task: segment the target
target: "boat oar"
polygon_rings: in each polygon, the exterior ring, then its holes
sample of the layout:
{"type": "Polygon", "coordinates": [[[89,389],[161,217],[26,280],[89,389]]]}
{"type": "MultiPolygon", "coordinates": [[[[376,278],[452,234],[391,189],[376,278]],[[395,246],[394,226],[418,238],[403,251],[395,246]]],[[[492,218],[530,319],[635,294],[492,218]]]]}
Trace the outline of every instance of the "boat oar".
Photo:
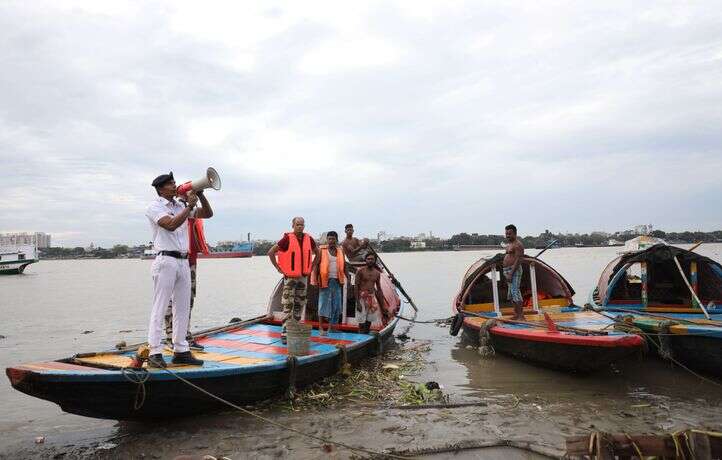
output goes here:
{"type": "Polygon", "coordinates": [[[704,243],[701,241],[699,241],[691,247],[688,251],[692,252],[700,246],[700,245],[704,243]]]}
{"type": "Polygon", "coordinates": [[[706,319],[711,320],[710,316],[705,307],[698,297],[694,290],[687,279],[687,278],[676,255],[673,258],[676,265],[681,276],[693,297],[700,307],[705,315],[706,319]]]}
{"type": "MultiPolygon", "coordinates": [[[[625,313],[637,316],[644,316],[666,320],[670,320],[682,323],[697,325],[718,327],[722,327],[722,322],[715,320],[695,320],[669,316],[641,311],[628,309],[614,308],[606,308],[605,311],[612,312],[625,313]]],[[[591,310],[601,314],[601,312],[596,309],[591,310]]]]}
{"type": "Polygon", "coordinates": [[[538,259],[543,253],[549,249],[555,244],[559,241],[558,240],[554,240],[550,243],[535,256],[533,256],[534,259],[538,259]]]}
{"type": "MultiPolygon", "coordinates": [[[[488,317],[477,313],[461,310],[463,315],[477,317],[487,319],[494,319],[503,323],[525,325],[531,327],[548,330],[549,328],[548,324],[529,321],[524,321],[501,318],[502,317],[488,317]]],[[[571,332],[588,335],[608,335],[608,333],[604,331],[600,331],[580,328],[569,326],[562,326],[554,324],[557,330],[562,331],[571,332]]]]}
{"type": "MultiPolygon", "coordinates": [[[[204,337],[210,334],[221,332],[239,327],[257,323],[268,318],[268,315],[262,315],[248,320],[235,322],[222,326],[218,326],[200,331],[192,335],[193,338],[199,338],[204,337]]],[[[92,356],[99,354],[121,354],[129,351],[133,351],[137,349],[141,346],[147,344],[147,342],[140,342],[134,344],[128,345],[119,349],[107,352],[91,353],[81,353],[75,356],[83,357],[92,356]]]]}
{"type": "Polygon", "coordinates": [[[406,292],[394,274],[390,271],[388,267],[383,261],[375,250],[370,246],[368,248],[376,257],[377,261],[381,264],[384,269],[390,276],[393,284],[398,288],[401,293],[407,300],[414,310],[417,312],[419,311],[417,307],[411,298],[406,292]]]}

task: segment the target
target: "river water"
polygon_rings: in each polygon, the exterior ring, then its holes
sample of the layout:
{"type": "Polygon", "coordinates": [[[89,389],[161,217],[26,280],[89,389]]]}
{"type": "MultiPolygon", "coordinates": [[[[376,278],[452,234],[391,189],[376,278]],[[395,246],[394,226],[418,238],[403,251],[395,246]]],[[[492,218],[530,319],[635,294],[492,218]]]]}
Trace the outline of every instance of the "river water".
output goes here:
{"type": "MultiPolygon", "coordinates": [[[[614,429],[674,429],[686,426],[714,425],[720,398],[720,387],[658,361],[635,362],[585,377],[569,375],[536,367],[502,356],[483,361],[474,350],[466,348],[444,328],[433,325],[418,325],[411,329],[411,337],[432,341],[428,366],[420,378],[440,382],[455,401],[514,396],[543,412],[549,421],[533,427],[524,426],[535,422],[519,417],[512,421],[499,418],[498,424],[548,437],[561,436],[584,424],[614,429]],[[629,413],[631,408],[651,408],[649,414],[629,413]],[[638,419],[647,421],[636,427],[638,419]]],[[[78,353],[110,348],[122,339],[129,343],[144,341],[152,292],[149,260],[47,260],[30,266],[24,275],[0,277],[0,336],[0,367],[31,361],[55,359],[78,353]]],[[[262,314],[278,276],[266,258],[199,260],[198,291],[192,323],[197,330],[221,324],[236,316],[246,318],[262,314]]],[[[92,419],[63,413],[56,405],[18,393],[5,379],[0,388],[0,457],[21,448],[32,448],[35,436],[45,436],[48,443],[68,444],[113,436],[119,428],[118,422],[92,419]]],[[[466,268],[477,259],[492,252],[471,251],[381,254],[384,260],[420,308],[419,320],[450,316],[450,304],[466,268]]],[[[616,256],[617,248],[563,248],[548,251],[541,257],[566,277],[576,291],[575,301],[582,305],[605,265],[616,256]]],[[[722,244],[702,245],[697,251],[718,261],[722,259],[722,244]]]]}

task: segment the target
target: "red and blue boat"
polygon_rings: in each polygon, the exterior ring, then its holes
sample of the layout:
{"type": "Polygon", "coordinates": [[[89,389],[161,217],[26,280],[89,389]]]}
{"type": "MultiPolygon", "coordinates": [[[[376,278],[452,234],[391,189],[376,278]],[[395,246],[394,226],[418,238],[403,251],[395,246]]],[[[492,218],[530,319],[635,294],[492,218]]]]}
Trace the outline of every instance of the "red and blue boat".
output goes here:
{"type": "Polygon", "coordinates": [[[281,342],[281,282],[276,286],[269,302],[267,314],[249,321],[241,321],[195,334],[196,341],[205,347],[204,351],[193,353],[204,362],[202,366],[174,365],[170,363],[171,351],[163,353],[171,372],[161,369],[133,368],[132,363],[138,347],[91,353],[82,353],[59,360],[31,362],[6,368],[6,373],[13,387],[26,394],[58,404],[64,411],[90,417],[113,419],[144,419],[191,415],[223,409],[223,404],[183,382],[176,375],[211,393],[237,405],[248,404],[282,394],[292,388],[299,388],[334,374],[346,363],[353,364],[381,352],[386,344],[392,340],[401,303],[390,277],[384,272],[382,276],[382,286],[386,304],[383,321],[373,324],[369,334],[360,334],[355,318],[352,289],[348,289],[341,323],[336,330],[324,336],[318,334],[316,321],[318,293],[313,286],[309,288],[307,306],[300,321],[314,325],[310,339],[310,354],[303,356],[289,356],[288,347],[281,342]]]}
{"type": "Polygon", "coordinates": [[[474,344],[487,343],[495,351],[538,365],[564,371],[584,373],[603,368],[617,361],[637,354],[643,350],[644,340],[637,335],[617,331],[610,327],[610,321],[595,312],[584,311],[573,303],[574,290],[564,277],[549,265],[537,258],[525,256],[520,260],[523,273],[521,288],[524,299],[524,321],[512,321],[513,305],[506,299],[507,283],[502,274],[503,254],[498,254],[490,258],[483,258],[472,264],[463,277],[460,289],[453,301],[453,311],[456,316],[452,325],[452,335],[463,329],[463,339],[474,344]]]}

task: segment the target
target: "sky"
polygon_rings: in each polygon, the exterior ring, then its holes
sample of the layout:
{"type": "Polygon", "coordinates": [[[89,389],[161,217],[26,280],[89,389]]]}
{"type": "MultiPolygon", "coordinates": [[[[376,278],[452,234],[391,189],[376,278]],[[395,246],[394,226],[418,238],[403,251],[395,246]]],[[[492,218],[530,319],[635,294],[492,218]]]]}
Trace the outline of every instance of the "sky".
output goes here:
{"type": "Polygon", "coordinates": [[[133,244],[150,241],[150,226],[143,212],[156,195],[149,183],[158,175],[172,170],[179,183],[202,176],[207,166],[214,166],[222,178],[222,190],[206,192],[217,215],[205,223],[208,241],[279,237],[295,215],[305,216],[307,230],[315,235],[353,223],[359,235],[433,233],[442,237],[464,232],[501,234],[505,224],[516,223],[519,233],[617,231],[648,223],[666,231],[722,229],[722,10],[718,2],[540,2],[374,1],[354,2],[42,1],[0,2],[0,168],[3,186],[0,231],[41,231],[53,234],[54,246],[133,244]]]}

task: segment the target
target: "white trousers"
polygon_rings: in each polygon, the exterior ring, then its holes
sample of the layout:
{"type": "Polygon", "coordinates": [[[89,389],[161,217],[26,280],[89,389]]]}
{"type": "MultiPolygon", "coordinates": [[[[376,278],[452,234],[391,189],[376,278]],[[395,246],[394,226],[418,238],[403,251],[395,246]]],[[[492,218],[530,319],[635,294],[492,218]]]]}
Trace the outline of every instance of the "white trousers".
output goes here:
{"type": "Polygon", "coordinates": [[[189,351],[186,335],[188,328],[190,308],[191,286],[190,267],[187,259],[177,259],[171,256],[157,255],[152,264],[151,271],[154,284],[154,293],[153,304],[150,318],[148,340],[151,354],[162,353],[163,347],[160,342],[164,336],[164,320],[165,312],[171,298],[173,298],[173,304],[172,339],[175,353],[189,351]]]}

